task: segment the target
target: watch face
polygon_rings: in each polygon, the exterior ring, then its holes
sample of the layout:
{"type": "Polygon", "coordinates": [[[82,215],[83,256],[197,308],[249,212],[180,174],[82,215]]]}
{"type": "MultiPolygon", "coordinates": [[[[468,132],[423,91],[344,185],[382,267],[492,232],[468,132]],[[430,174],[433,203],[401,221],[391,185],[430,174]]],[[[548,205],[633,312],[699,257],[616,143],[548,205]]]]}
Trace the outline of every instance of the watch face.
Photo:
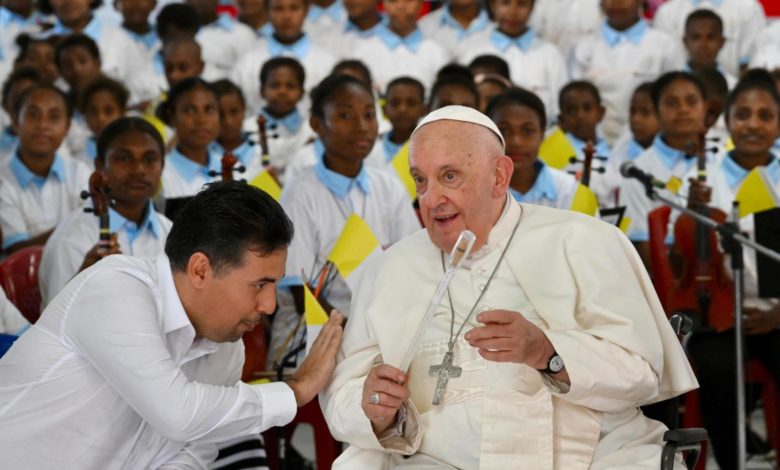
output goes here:
{"type": "Polygon", "coordinates": [[[564,364],[562,358],[558,355],[556,354],[555,356],[550,359],[549,366],[550,371],[554,373],[560,372],[564,367],[564,364]]]}

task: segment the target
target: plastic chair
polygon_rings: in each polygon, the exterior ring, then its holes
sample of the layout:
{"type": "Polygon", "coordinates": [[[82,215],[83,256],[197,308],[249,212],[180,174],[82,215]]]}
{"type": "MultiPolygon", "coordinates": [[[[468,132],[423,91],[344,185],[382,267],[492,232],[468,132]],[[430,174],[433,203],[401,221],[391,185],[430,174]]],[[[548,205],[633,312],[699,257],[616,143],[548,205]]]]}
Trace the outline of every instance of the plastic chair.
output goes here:
{"type": "Polygon", "coordinates": [[[8,298],[20,311],[25,318],[31,323],[35,323],[40,316],[41,298],[38,282],[38,270],[44,246],[37,245],[25,248],[10,255],[0,264],[0,283],[8,298]]]}

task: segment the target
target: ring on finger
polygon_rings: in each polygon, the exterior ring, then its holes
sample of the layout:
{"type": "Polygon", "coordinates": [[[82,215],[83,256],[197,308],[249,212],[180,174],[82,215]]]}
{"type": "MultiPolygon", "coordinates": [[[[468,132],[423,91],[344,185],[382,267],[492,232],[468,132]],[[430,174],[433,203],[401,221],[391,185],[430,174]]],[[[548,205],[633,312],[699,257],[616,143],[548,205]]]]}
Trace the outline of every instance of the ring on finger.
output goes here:
{"type": "Polygon", "coordinates": [[[380,396],[378,392],[371,394],[369,398],[369,401],[371,404],[378,405],[380,404],[380,396]]]}

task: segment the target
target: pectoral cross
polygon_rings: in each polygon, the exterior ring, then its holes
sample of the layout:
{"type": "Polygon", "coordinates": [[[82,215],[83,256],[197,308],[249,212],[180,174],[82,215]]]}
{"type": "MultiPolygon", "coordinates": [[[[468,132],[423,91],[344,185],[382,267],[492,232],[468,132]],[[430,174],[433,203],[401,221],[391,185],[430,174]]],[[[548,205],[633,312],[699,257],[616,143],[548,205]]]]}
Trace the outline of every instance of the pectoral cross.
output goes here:
{"type": "Polygon", "coordinates": [[[437,365],[431,366],[429,370],[429,376],[438,377],[432,402],[433,405],[438,405],[442,402],[449,378],[456,378],[461,376],[462,368],[453,365],[453,352],[449,351],[446,352],[441,364],[437,365]]]}

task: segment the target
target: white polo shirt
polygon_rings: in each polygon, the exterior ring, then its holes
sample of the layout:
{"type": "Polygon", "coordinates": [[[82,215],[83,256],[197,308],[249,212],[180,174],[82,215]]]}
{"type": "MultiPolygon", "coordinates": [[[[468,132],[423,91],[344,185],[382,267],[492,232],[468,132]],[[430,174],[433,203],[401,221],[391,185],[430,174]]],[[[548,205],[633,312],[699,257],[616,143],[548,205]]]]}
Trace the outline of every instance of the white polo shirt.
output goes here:
{"type": "Polygon", "coordinates": [[[31,172],[16,153],[0,170],[0,226],[3,236],[3,250],[9,246],[37,236],[55,227],[66,215],[85,203],[80,196],[81,191],[87,189],[91,170],[83,163],[60,154],[56,155],[48,175],[44,178],[31,172]]]}
{"type": "Polygon", "coordinates": [[[209,148],[209,162],[204,166],[190,160],[175,148],[167,155],[162,177],[162,185],[165,198],[174,198],[194,196],[204,185],[219,178],[221,174],[221,161],[222,155],[215,152],[213,148],[209,148]],[[215,175],[210,174],[215,171],[215,175]]]}
{"type": "MultiPolygon", "coordinates": [[[[287,165],[291,158],[306,145],[317,138],[316,133],[312,130],[307,117],[297,109],[282,118],[274,118],[264,108],[261,112],[266,118],[266,137],[271,165],[276,171],[278,176],[283,180],[287,165]]],[[[253,116],[244,121],[243,130],[251,135],[254,141],[258,141],[257,117],[253,116]]]]}
{"type": "Polygon", "coordinates": [[[37,322],[12,347],[0,361],[0,464],[4,468],[161,468],[205,468],[217,455],[216,444],[238,436],[253,434],[290,422],[297,410],[293,393],[285,383],[249,385],[239,381],[244,360],[243,342],[217,343],[198,337],[178,296],[168,258],[162,255],[155,260],[118,255],[108,257],[75,277],[45,310],[37,322]]]}
{"type": "Polygon", "coordinates": [[[212,81],[224,78],[228,78],[233,67],[245,53],[250,50],[256,39],[256,33],[246,25],[235,20],[227,14],[221,14],[217,20],[200,28],[195,38],[200,45],[205,66],[202,76],[205,80],[212,81]]]}
{"type": "Polygon", "coordinates": [[[321,36],[325,36],[334,30],[340,30],[348,20],[347,13],[341,1],[337,0],[330,5],[324,8],[310,2],[308,12],[302,28],[305,32],[318,40],[321,36]]]}
{"type": "MultiPolygon", "coordinates": [[[[99,219],[92,213],[87,213],[82,209],[77,209],[61,221],[45,245],[39,269],[39,283],[43,308],[53,299],[78,272],[86,254],[99,240],[99,219]]],[[[139,225],[125,218],[113,209],[109,209],[109,225],[111,233],[117,235],[117,241],[122,254],[138,257],[155,257],[163,252],[166,239],[173,223],[163,215],[156,212],[150,202],[144,221],[139,225]]]]}
{"type": "Polygon", "coordinates": [[[536,160],[535,167],[537,170],[537,176],[532,187],[524,194],[510,187],[509,192],[515,200],[519,202],[563,209],[569,209],[579,183],[574,176],[563,171],[550,167],[540,160],[536,160]]]}
{"type": "MultiPolygon", "coordinates": [[[[290,157],[284,175],[283,183],[289,183],[296,179],[304,170],[315,165],[322,160],[325,150],[322,142],[319,138],[311,143],[306,145],[290,157]]],[[[378,169],[386,169],[387,163],[383,146],[378,138],[371,151],[364,161],[367,167],[378,169]]]]}
{"type": "Polygon", "coordinates": [[[493,23],[490,19],[485,9],[480,9],[478,16],[473,19],[466,29],[452,16],[446,3],[440,8],[428,14],[419,20],[418,25],[424,36],[435,41],[446,50],[451,58],[456,59],[461,46],[463,42],[476,35],[494,27],[493,23]]]}

